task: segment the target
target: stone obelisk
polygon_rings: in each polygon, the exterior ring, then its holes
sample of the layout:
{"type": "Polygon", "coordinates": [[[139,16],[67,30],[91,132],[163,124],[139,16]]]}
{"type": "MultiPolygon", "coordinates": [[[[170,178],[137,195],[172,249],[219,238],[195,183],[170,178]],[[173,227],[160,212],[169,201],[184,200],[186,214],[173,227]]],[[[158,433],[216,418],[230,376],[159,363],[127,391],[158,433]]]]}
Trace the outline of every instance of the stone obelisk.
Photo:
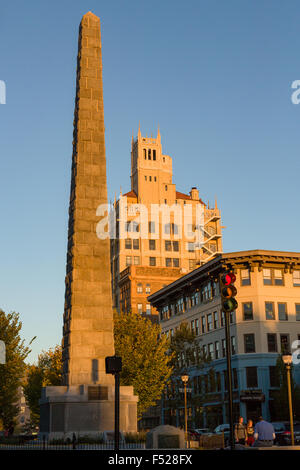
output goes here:
{"type": "MultiPolygon", "coordinates": [[[[63,387],[44,387],[41,400],[41,434],[46,434],[51,437],[67,437],[74,433],[95,436],[98,432],[114,430],[114,376],[105,373],[105,357],[114,355],[113,320],[110,265],[110,247],[108,238],[98,238],[96,230],[99,218],[96,213],[100,204],[107,204],[107,194],[104,115],[103,100],[100,19],[90,12],[83,16],[79,30],[76,90],[74,121],[71,187],[69,213],[68,242],[63,338],[63,387]]],[[[125,432],[136,431],[137,422],[136,418],[137,398],[133,393],[133,387],[121,387],[120,396],[120,428],[125,432]]]]}
{"type": "Polygon", "coordinates": [[[105,374],[105,356],[114,355],[112,303],[110,275],[109,239],[100,240],[97,236],[96,229],[100,217],[96,215],[97,207],[102,204],[107,204],[107,196],[104,116],[102,82],[102,71],[100,25],[99,18],[89,12],[82,19],[79,32],[76,93],[74,120],[74,131],[69,219],[66,286],[63,339],[63,377],[65,385],[74,385],[93,382],[101,383],[108,382],[113,383],[113,376],[105,374]]]}

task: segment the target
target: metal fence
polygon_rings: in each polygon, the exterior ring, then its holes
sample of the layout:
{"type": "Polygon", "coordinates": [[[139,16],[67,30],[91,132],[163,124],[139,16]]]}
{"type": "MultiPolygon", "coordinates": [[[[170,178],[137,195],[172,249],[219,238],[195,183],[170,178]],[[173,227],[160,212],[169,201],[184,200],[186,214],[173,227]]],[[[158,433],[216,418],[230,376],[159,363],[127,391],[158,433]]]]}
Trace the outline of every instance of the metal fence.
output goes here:
{"type": "MultiPolygon", "coordinates": [[[[61,443],[53,441],[41,440],[38,439],[29,441],[25,441],[21,439],[15,438],[13,439],[2,440],[0,443],[0,450],[68,450],[114,450],[114,442],[100,443],[87,443],[81,442],[61,443]]],[[[145,449],[145,442],[132,443],[128,443],[120,442],[119,450],[145,449]]]]}

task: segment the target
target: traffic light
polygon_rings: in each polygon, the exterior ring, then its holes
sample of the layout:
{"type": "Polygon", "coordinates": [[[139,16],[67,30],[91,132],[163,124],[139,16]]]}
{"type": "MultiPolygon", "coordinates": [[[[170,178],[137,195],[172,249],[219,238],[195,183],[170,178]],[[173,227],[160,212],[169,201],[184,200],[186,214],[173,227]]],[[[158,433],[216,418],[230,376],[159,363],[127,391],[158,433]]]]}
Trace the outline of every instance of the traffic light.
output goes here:
{"type": "Polygon", "coordinates": [[[225,312],[231,312],[235,310],[239,306],[235,298],[234,298],[237,294],[237,290],[234,284],[235,280],[236,282],[236,277],[233,271],[227,271],[221,275],[221,288],[222,310],[225,312]]]}

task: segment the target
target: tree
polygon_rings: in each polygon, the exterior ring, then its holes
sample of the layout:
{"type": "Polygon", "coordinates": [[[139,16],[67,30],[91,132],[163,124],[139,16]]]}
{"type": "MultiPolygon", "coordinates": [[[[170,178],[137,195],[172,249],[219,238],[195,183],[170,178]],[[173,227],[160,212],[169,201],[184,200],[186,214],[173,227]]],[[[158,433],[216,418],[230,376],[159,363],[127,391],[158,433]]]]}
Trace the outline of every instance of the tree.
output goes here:
{"type": "Polygon", "coordinates": [[[40,412],[39,400],[41,396],[42,387],[53,385],[51,386],[61,385],[62,371],[62,347],[58,345],[53,348],[51,348],[47,351],[43,351],[38,357],[38,365],[28,365],[26,379],[23,385],[24,394],[30,410],[31,425],[36,426],[39,424],[40,412]]]}
{"type": "Polygon", "coordinates": [[[115,313],[114,324],[115,347],[116,355],[121,356],[122,360],[122,371],[120,375],[121,385],[132,385],[139,398],[138,407],[138,417],[141,418],[141,415],[160,398],[166,382],[169,378],[172,372],[172,368],[170,364],[172,356],[167,354],[169,347],[169,341],[165,335],[160,336],[161,330],[160,326],[143,317],[138,314],[122,314],[115,313]]]}
{"type": "Polygon", "coordinates": [[[19,314],[15,312],[7,314],[2,310],[0,310],[0,339],[5,342],[6,352],[6,364],[0,364],[0,419],[4,428],[8,429],[14,426],[15,419],[18,413],[18,408],[16,404],[18,397],[18,389],[21,385],[24,375],[26,366],[24,361],[30,352],[29,348],[21,338],[20,333],[22,328],[22,324],[19,318],[19,314]]]}
{"type": "MultiPolygon", "coordinates": [[[[276,369],[277,377],[279,388],[276,392],[273,392],[274,400],[274,406],[273,408],[276,414],[275,419],[281,421],[289,421],[289,408],[288,395],[287,374],[286,367],[282,359],[282,354],[278,356],[276,364],[276,369]]],[[[293,379],[293,365],[291,365],[291,389],[292,399],[293,413],[294,417],[300,418],[300,387],[296,385],[293,379]]]]}
{"type": "MultiPolygon", "coordinates": [[[[199,345],[199,340],[195,334],[190,328],[186,322],[182,322],[175,332],[171,339],[169,351],[172,357],[171,363],[173,368],[173,371],[167,384],[165,392],[165,407],[169,416],[170,423],[176,425],[176,414],[178,409],[183,408],[184,402],[183,384],[181,379],[181,375],[187,372],[189,367],[196,366],[199,370],[209,363],[209,358],[204,356],[203,352],[199,345]]],[[[206,390],[202,391],[200,386],[195,394],[188,393],[188,401],[190,406],[201,406],[205,399],[206,390]]],[[[211,368],[206,376],[209,380],[209,384],[212,388],[214,379],[214,373],[211,368]]]]}

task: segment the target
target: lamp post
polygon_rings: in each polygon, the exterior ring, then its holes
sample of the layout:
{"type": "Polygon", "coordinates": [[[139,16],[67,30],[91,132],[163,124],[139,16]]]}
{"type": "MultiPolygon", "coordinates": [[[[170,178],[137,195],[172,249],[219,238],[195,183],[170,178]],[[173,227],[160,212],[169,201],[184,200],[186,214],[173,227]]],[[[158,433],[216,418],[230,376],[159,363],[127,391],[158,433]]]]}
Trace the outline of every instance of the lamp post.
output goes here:
{"type": "Polygon", "coordinates": [[[288,396],[289,404],[290,423],[291,439],[291,443],[293,447],[294,445],[294,436],[293,415],[292,403],[291,384],[291,371],[292,357],[290,354],[282,355],[282,359],[286,367],[287,373],[288,396]]]}
{"type": "Polygon", "coordinates": [[[105,358],[106,372],[108,374],[113,374],[115,378],[115,418],[114,435],[114,439],[115,443],[114,448],[115,451],[119,451],[120,437],[119,425],[120,405],[120,373],[122,370],[122,358],[117,356],[110,356],[105,358]]]}
{"type": "Polygon", "coordinates": [[[189,379],[189,377],[187,373],[185,373],[181,375],[181,379],[184,385],[184,395],[185,413],[185,437],[186,443],[188,442],[187,423],[187,393],[186,389],[187,387],[187,383],[189,379]]]}

